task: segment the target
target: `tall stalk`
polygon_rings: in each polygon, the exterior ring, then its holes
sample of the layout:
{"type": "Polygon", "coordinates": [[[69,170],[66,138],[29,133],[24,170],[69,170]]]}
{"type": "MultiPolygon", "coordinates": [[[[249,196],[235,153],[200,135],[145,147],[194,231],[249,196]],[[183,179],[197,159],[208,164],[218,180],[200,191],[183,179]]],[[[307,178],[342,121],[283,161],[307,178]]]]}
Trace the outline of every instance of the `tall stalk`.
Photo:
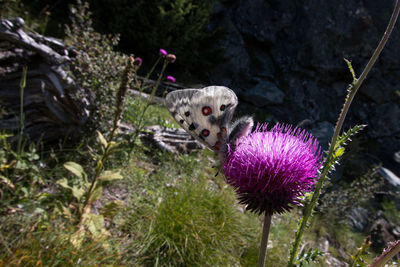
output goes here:
{"type": "MultiPolygon", "coordinates": [[[[169,60],[164,58],[164,62],[162,66],[160,74],[156,82],[153,86],[150,96],[145,103],[145,104],[139,116],[138,122],[134,125],[135,129],[135,132],[133,136],[130,140],[130,144],[131,144],[128,155],[129,154],[130,156],[132,152],[133,151],[136,140],[140,133],[143,129],[144,125],[143,124],[144,116],[147,110],[152,104],[155,94],[160,84],[163,77],[164,72],[169,62],[169,60]]],[[[158,63],[161,57],[157,60],[157,62],[153,65],[152,72],[154,68],[158,63]]],[[[141,95],[143,89],[142,87],[139,91],[140,93],[139,97],[140,99],[141,95]]]]}
{"type": "Polygon", "coordinates": [[[269,234],[271,222],[272,215],[266,214],[265,214],[264,218],[263,227],[262,238],[260,247],[258,263],[258,267],[264,267],[265,265],[266,250],[267,248],[269,234]]]}
{"type": "Polygon", "coordinates": [[[26,86],[27,70],[27,66],[23,66],[22,77],[20,83],[20,109],[19,132],[17,150],[17,154],[20,155],[22,148],[22,143],[24,128],[24,117],[25,119],[23,106],[24,104],[24,90],[26,86]]]}
{"type": "Polygon", "coordinates": [[[80,222],[82,222],[82,215],[86,213],[90,210],[91,201],[90,200],[94,190],[97,181],[100,176],[102,170],[105,162],[110,154],[110,151],[113,145],[112,141],[114,138],[119,126],[118,126],[121,118],[126,95],[128,88],[129,84],[130,74],[133,68],[134,59],[131,56],[128,61],[128,64],[125,70],[118,93],[116,101],[116,109],[114,117],[113,124],[110,136],[108,137],[107,144],[104,150],[104,152],[101,158],[97,163],[95,173],[93,177],[89,188],[86,194],[85,200],[81,214],[80,222]]]}
{"type": "MultiPolygon", "coordinates": [[[[354,80],[350,88],[337,122],[335,128],[328,154],[327,155],[326,160],[315,189],[310,201],[307,201],[303,210],[303,217],[299,223],[299,227],[296,233],[296,237],[290,254],[290,258],[288,262],[288,267],[292,267],[297,256],[301,240],[308,221],[315,207],[328,172],[331,166],[329,163],[333,156],[334,150],[339,134],[341,130],[348,111],[353,99],[359,88],[364,81],[367,75],[375,63],[384,47],[391,34],[398,17],[400,6],[400,1],[397,0],[392,15],[385,32],[382,38],[362,73],[359,78],[354,80]]],[[[355,75],[352,76],[355,78],[355,75]]]]}

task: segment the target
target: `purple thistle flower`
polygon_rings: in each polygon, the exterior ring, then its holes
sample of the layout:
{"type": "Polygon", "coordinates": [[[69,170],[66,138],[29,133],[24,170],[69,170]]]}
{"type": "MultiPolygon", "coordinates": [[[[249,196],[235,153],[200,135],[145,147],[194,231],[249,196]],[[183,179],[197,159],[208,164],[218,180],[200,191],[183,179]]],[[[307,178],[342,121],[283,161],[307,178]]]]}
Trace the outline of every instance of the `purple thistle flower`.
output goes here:
{"type": "Polygon", "coordinates": [[[166,57],[168,53],[167,52],[167,51],[161,48],[159,51],[159,55],[162,57],[166,57]]]}
{"type": "Polygon", "coordinates": [[[138,57],[136,57],[134,61],[134,65],[139,66],[141,66],[143,61],[142,58],[138,57]]]}
{"type": "Polygon", "coordinates": [[[176,78],[174,78],[174,77],[169,75],[169,76],[166,77],[167,81],[174,83],[176,82],[176,78]]]}
{"type": "Polygon", "coordinates": [[[229,150],[224,160],[224,172],[228,184],[232,185],[239,196],[239,202],[246,205],[246,209],[260,214],[264,212],[270,215],[276,212],[282,213],[291,209],[291,205],[300,205],[299,201],[299,197],[304,195],[304,192],[311,191],[317,180],[318,169],[322,166],[321,150],[318,142],[313,136],[298,128],[293,128],[289,125],[283,125],[277,124],[269,131],[267,131],[267,125],[258,125],[253,132],[238,141],[234,150],[229,150]]]}

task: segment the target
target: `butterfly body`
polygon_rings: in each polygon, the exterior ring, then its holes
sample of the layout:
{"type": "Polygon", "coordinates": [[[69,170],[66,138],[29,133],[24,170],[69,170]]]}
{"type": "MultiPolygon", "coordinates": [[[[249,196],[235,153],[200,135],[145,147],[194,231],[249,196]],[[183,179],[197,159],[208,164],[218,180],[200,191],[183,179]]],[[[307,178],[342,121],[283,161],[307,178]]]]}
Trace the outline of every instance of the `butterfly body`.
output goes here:
{"type": "Polygon", "coordinates": [[[233,141],[230,137],[230,131],[235,132],[235,138],[247,134],[253,125],[253,120],[249,117],[246,118],[247,122],[237,123],[238,128],[232,130],[230,125],[235,109],[238,104],[238,99],[234,92],[229,88],[221,86],[211,86],[201,89],[186,89],[173,91],[168,94],[165,101],[167,107],[177,122],[190,134],[197,140],[216,152],[226,153],[227,149],[227,144],[233,141]],[[245,129],[248,132],[244,133],[245,129]]]}

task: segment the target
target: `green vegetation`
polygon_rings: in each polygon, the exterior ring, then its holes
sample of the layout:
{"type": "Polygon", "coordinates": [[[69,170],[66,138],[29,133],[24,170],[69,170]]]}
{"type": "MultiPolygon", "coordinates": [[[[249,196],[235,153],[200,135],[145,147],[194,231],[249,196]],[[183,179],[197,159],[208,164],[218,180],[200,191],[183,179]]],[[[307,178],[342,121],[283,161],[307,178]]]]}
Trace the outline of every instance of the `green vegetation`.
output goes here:
{"type": "MultiPolygon", "coordinates": [[[[74,22],[67,31],[67,41],[77,49],[77,56],[70,71],[88,95],[75,97],[89,97],[90,92],[94,94],[92,109],[94,123],[88,127],[88,133],[98,131],[95,139],[87,135],[81,145],[73,151],[50,151],[39,153],[39,145],[27,144],[27,140],[22,140],[20,148],[16,149],[11,144],[12,133],[0,133],[0,266],[245,266],[255,266],[257,261],[261,227],[260,217],[243,211],[243,207],[237,204],[235,193],[217,173],[218,157],[208,150],[177,155],[144,146],[139,137],[145,126],[157,124],[169,127],[176,126],[165,107],[123,93],[127,86],[143,92],[143,85],[136,76],[139,66],[132,66],[132,59],[111,49],[118,43],[118,38],[109,38],[97,33],[92,27],[87,5],[76,6],[74,22]],[[122,112],[122,121],[132,125],[136,132],[126,135],[117,133],[116,128],[122,112]]],[[[318,216],[312,217],[310,231],[305,233],[305,244],[300,253],[302,266],[324,266],[324,246],[320,240],[331,240],[329,252],[344,261],[350,261],[350,256],[357,253],[356,248],[362,245],[364,236],[351,230],[348,225],[336,219],[342,215],[331,208],[338,202],[336,198],[328,194],[325,200],[328,212],[319,211],[318,216]]],[[[274,217],[272,222],[267,266],[286,266],[300,215],[300,210],[295,209],[291,212],[274,217]]],[[[356,195],[365,195],[375,188],[371,180],[365,179],[366,187],[355,183],[344,193],[346,206],[355,199],[363,200],[356,195]]],[[[392,203],[385,203],[385,210],[394,218],[398,218],[392,203]]],[[[175,1],[184,7],[181,12],[191,12],[189,1],[175,1]]],[[[206,0],[201,6],[204,13],[211,2],[206,0]]],[[[160,45],[145,34],[142,39],[160,45]]],[[[163,78],[164,71],[159,71],[158,82],[163,78]]],[[[159,9],[167,16],[172,16],[167,10],[159,9]]],[[[147,92],[153,95],[157,84],[147,92]]],[[[137,1],[138,5],[146,6],[146,1],[137,1]]],[[[202,15],[199,22],[205,23],[202,15]]],[[[180,49],[186,46],[182,41],[180,49]]],[[[175,44],[167,43],[174,49],[175,44]]],[[[159,4],[166,5],[164,0],[159,4]]]]}
{"type": "Polygon", "coordinates": [[[133,1],[119,0],[110,2],[106,0],[96,0],[90,2],[92,8],[96,28],[104,32],[121,33],[121,38],[120,47],[123,51],[141,56],[145,61],[145,66],[156,59],[154,52],[163,47],[168,51],[173,50],[179,59],[172,69],[179,73],[180,80],[186,79],[189,74],[199,77],[204,68],[210,68],[215,60],[217,53],[206,43],[216,42],[218,33],[208,30],[209,13],[215,0],[205,0],[201,1],[189,0],[175,0],[171,1],[161,0],[141,0],[133,1]]]}
{"type": "MultiPolygon", "coordinates": [[[[208,26],[210,12],[215,0],[205,0],[201,1],[189,0],[175,0],[171,1],[161,0],[137,0],[133,1],[119,0],[114,1],[104,0],[90,0],[81,2],[88,2],[91,7],[94,28],[105,35],[110,33],[122,36],[117,48],[128,54],[134,54],[143,58],[143,64],[144,70],[148,71],[157,57],[156,51],[161,47],[174,52],[180,60],[172,68],[177,74],[179,80],[188,80],[202,77],[204,68],[210,69],[217,60],[222,58],[217,51],[207,44],[218,42],[223,33],[218,29],[210,30],[208,26]]],[[[22,16],[31,27],[40,33],[62,38],[65,36],[64,25],[70,23],[68,11],[70,5],[76,5],[76,0],[55,1],[51,0],[0,0],[1,7],[4,3],[4,11],[0,11],[5,16],[22,16]]],[[[82,35],[75,38],[84,38],[82,35]]]]}

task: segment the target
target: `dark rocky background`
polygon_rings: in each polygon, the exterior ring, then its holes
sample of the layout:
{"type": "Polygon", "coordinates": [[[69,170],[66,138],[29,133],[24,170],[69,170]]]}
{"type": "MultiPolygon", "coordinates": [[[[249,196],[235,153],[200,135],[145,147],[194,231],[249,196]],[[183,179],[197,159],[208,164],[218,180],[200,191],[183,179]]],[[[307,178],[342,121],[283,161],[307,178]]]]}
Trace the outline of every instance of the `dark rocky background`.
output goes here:
{"type": "MultiPolygon", "coordinates": [[[[145,54],[156,54],[160,46],[177,55],[178,61],[168,69],[177,77],[180,83],[189,76],[187,71],[197,69],[198,79],[192,83],[225,85],[235,90],[240,97],[239,114],[253,114],[259,122],[299,124],[313,133],[326,148],[345,98],[347,85],[351,82],[351,75],[343,58],[350,59],[358,77],[378,43],[385,29],[394,5],[394,0],[365,0],[333,1],[221,0],[215,1],[210,12],[209,30],[217,34],[219,39],[201,40],[201,45],[192,46],[198,36],[206,39],[208,34],[187,34],[187,25],[191,21],[189,12],[187,22],[168,27],[164,19],[159,19],[154,12],[160,7],[169,12],[173,4],[160,1],[137,1],[133,2],[117,1],[112,6],[105,0],[90,0],[95,30],[105,33],[121,33],[120,48],[124,51],[144,58],[143,70],[150,68],[153,61],[145,54]],[[140,51],[138,36],[142,23],[151,24],[154,30],[148,51],[140,51]],[[222,56],[211,56],[205,52],[218,48],[222,56]],[[153,17],[151,22],[141,22],[139,18],[153,17]],[[170,38],[152,39],[153,35],[170,36],[170,38]],[[140,12],[141,16],[131,17],[133,11],[140,12]],[[152,13],[141,7],[153,8],[152,13]],[[184,58],[190,59],[191,64],[185,63],[184,58]],[[132,51],[125,51],[127,47],[131,47],[132,51]],[[114,16],[115,11],[121,16],[114,16]]],[[[400,164],[395,160],[394,153],[400,151],[400,88],[398,81],[400,74],[400,28],[397,24],[391,37],[377,62],[356,96],[344,125],[345,130],[357,124],[368,124],[367,128],[356,136],[350,144],[343,161],[333,178],[338,179],[343,176],[351,178],[358,177],[375,164],[381,163],[400,177],[400,164]]],[[[69,4],[75,4],[75,0],[56,1],[42,0],[22,0],[24,4],[32,8],[32,13],[42,14],[50,13],[47,28],[50,35],[56,34],[61,37],[65,23],[70,23],[67,10],[69,4]]],[[[192,16],[209,16],[206,6],[199,11],[192,16]]],[[[199,25],[195,31],[206,32],[199,25]]]]}
{"type": "MultiPolygon", "coordinates": [[[[267,1],[259,0],[249,1],[237,0],[235,1],[216,1],[212,10],[210,28],[215,29],[221,27],[226,33],[219,45],[226,59],[219,64],[209,75],[210,83],[228,86],[237,92],[241,101],[241,113],[254,113],[259,121],[299,124],[310,129],[326,147],[345,98],[347,85],[353,80],[343,57],[351,61],[358,77],[360,75],[384,32],[392,11],[394,1],[390,0],[377,1],[373,0],[355,1],[267,1]]],[[[354,139],[342,165],[347,175],[358,175],[378,162],[382,162],[385,167],[400,175],[400,164],[395,161],[394,154],[400,150],[400,27],[397,25],[381,56],[357,94],[344,125],[345,130],[357,124],[368,124],[367,128],[354,139]]],[[[336,178],[341,176],[340,171],[336,178]]]]}

